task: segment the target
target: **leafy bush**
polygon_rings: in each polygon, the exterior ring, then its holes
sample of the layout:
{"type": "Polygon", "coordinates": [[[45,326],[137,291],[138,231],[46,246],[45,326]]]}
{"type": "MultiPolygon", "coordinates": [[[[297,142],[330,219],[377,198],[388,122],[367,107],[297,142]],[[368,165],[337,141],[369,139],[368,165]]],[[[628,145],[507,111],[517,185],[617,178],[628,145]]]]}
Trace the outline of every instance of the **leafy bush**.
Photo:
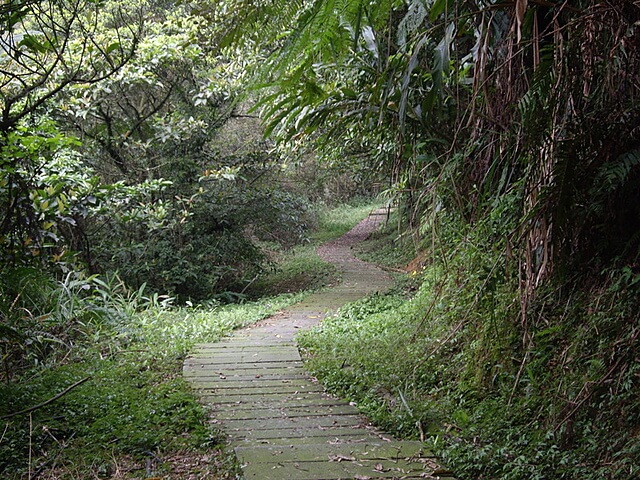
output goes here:
{"type": "Polygon", "coordinates": [[[94,257],[97,264],[103,271],[117,271],[124,281],[136,288],[145,283],[152,290],[176,296],[182,301],[190,299],[196,301],[211,299],[230,291],[241,292],[266,266],[268,260],[258,246],[258,240],[265,239],[280,241],[284,243],[294,242],[302,237],[304,230],[303,214],[304,206],[285,192],[276,190],[249,188],[241,180],[232,180],[208,182],[190,196],[170,188],[160,199],[147,198],[148,209],[137,205],[115,205],[100,217],[109,226],[100,229],[94,240],[97,246],[94,257]]]}
{"type": "Polygon", "coordinates": [[[112,325],[126,316],[112,300],[114,292],[109,292],[108,299],[103,296],[105,283],[94,277],[87,277],[81,273],[70,272],[61,280],[56,280],[50,275],[39,269],[23,267],[14,269],[8,268],[0,269],[0,313],[4,321],[0,330],[0,346],[2,350],[3,369],[0,374],[7,381],[25,369],[52,365],[67,357],[77,344],[85,341],[88,334],[104,325],[112,325]]]}

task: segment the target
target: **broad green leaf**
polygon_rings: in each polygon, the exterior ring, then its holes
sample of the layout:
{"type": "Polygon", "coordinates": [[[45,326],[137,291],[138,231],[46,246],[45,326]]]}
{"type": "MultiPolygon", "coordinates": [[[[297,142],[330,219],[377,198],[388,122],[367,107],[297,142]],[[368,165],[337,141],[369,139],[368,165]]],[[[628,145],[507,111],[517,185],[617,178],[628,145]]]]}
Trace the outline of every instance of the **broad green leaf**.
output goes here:
{"type": "Polygon", "coordinates": [[[43,44],[35,35],[29,34],[25,34],[21,40],[18,45],[25,47],[30,51],[40,53],[44,53],[50,50],[50,45],[43,44]]]}
{"type": "Polygon", "coordinates": [[[115,42],[113,43],[107,47],[106,52],[108,54],[112,52],[121,48],[121,46],[120,42],[115,42]]]}
{"type": "Polygon", "coordinates": [[[435,0],[429,12],[429,20],[434,23],[442,13],[450,10],[452,4],[452,0],[435,0]]]}

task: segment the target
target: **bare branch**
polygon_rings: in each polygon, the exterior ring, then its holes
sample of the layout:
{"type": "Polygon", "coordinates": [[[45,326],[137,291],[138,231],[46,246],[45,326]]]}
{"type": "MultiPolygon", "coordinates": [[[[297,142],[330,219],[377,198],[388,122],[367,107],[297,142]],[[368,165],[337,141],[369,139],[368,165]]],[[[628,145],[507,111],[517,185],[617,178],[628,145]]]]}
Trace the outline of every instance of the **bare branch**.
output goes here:
{"type": "Polygon", "coordinates": [[[91,379],[93,377],[89,376],[77,382],[68,387],[64,390],[53,397],[35,406],[25,409],[21,411],[0,417],[0,420],[6,420],[18,416],[30,413],[34,411],[52,403],[67,394],[75,388],[81,385],[91,379]]]}
{"type": "MultiPolygon", "coordinates": [[[[71,2],[35,2],[29,5],[29,12],[19,22],[19,31],[29,32],[29,26],[36,28],[44,46],[43,52],[38,47],[31,49],[10,38],[1,42],[2,51],[6,54],[4,64],[0,71],[0,83],[3,87],[3,91],[0,95],[1,105],[0,131],[8,131],[24,118],[34,113],[71,84],[88,84],[98,82],[114,74],[133,57],[139,38],[141,26],[138,22],[137,32],[131,24],[124,27],[130,34],[129,44],[125,46],[122,41],[121,32],[116,31],[120,44],[115,56],[96,40],[93,34],[99,27],[97,20],[99,12],[97,6],[89,6],[96,9],[90,24],[83,23],[83,13],[88,4],[81,0],[71,2]],[[71,42],[73,38],[82,38],[76,60],[72,60],[73,48],[71,42]]],[[[120,12],[120,19],[124,17],[120,12]]]]}

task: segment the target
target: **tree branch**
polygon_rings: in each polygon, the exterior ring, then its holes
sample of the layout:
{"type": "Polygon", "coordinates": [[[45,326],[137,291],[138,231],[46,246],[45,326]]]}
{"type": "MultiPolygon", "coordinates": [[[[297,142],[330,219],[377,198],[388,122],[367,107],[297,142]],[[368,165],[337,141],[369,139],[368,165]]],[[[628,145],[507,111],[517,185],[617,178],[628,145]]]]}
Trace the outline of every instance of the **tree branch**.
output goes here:
{"type": "Polygon", "coordinates": [[[47,405],[57,400],[68,393],[75,388],[79,386],[92,378],[93,377],[89,376],[81,380],[68,387],[64,390],[58,394],[51,398],[35,406],[28,408],[24,410],[0,417],[0,420],[6,420],[18,416],[30,413],[47,405]]]}

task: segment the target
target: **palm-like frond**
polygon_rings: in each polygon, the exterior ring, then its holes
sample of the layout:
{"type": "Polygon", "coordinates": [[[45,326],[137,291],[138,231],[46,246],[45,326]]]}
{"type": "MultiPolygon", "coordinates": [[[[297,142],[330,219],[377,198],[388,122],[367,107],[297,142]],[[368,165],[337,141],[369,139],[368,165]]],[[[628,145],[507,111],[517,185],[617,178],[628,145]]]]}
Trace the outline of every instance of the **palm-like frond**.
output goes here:
{"type": "Polygon", "coordinates": [[[280,18],[289,22],[264,64],[261,79],[265,94],[262,99],[269,130],[286,140],[303,133],[315,132],[338,142],[342,132],[360,131],[364,137],[383,130],[395,137],[395,159],[390,162],[388,175],[415,189],[407,199],[417,202],[406,211],[424,208],[419,200],[437,177],[439,185],[451,184],[441,190],[472,220],[500,203],[501,196],[519,191],[521,221],[512,241],[520,243],[525,283],[534,287],[554,272],[555,264],[591,242],[575,240],[598,209],[580,209],[578,205],[593,201],[605,210],[613,208],[612,199],[636,172],[637,165],[640,46],[637,41],[637,26],[640,16],[638,2],[585,0],[574,6],[544,2],[454,2],[450,0],[365,1],[361,0],[309,0],[280,18]],[[616,129],[623,135],[614,139],[616,129]]]}

